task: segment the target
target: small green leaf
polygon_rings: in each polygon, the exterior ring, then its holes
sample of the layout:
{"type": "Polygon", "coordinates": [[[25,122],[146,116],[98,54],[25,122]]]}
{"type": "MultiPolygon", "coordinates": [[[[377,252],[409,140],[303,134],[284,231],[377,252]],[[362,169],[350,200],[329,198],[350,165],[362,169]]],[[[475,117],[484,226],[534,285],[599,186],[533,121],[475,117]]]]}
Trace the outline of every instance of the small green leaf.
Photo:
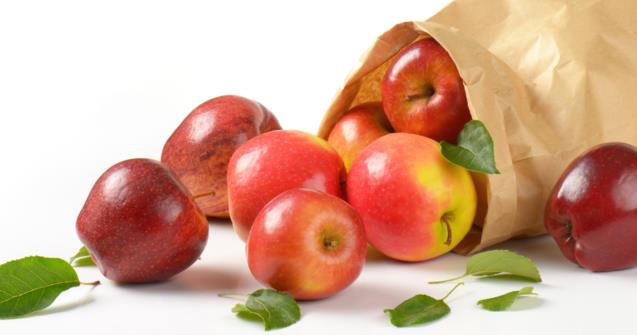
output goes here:
{"type": "Polygon", "coordinates": [[[512,305],[519,296],[528,295],[537,295],[533,291],[533,287],[525,287],[517,291],[509,292],[505,294],[491,298],[483,299],[476,303],[480,305],[484,308],[491,311],[502,311],[507,309],[512,306],[512,305]]]}
{"type": "Polygon", "coordinates": [[[528,258],[507,250],[493,250],[476,254],[470,258],[466,266],[466,270],[464,274],[460,276],[446,280],[429,282],[434,284],[452,281],[460,279],[470,275],[482,278],[506,275],[512,278],[527,280],[537,282],[542,282],[538,269],[535,264],[528,258]]]}
{"type": "Polygon", "coordinates": [[[419,294],[401,303],[393,309],[386,309],[384,312],[388,314],[390,318],[390,322],[397,327],[404,327],[427,323],[441,318],[450,313],[450,307],[442,300],[438,300],[426,295],[419,294]]]}
{"type": "Polygon", "coordinates": [[[50,305],[64,290],[81,285],[78,277],[72,266],[63,259],[32,256],[12,261],[0,265],[0,319],[16,317],[43,309],[50,305]]]}
{"type": "Polygon", "coordinates": [[[238,304],[233,307],[232,311],[242,318],[250,320],[262,320],[265,330],[283,328],[293,324],[299,320],[301,316],[300,308],[295,300],[289,295],[285,293],[270,289],[259,289],[248,296],[248,298],[245,304],[238,304]]]}
{"type": "Polygon", "coordinates": [[[481,173],[496,174],[501,173],[496,169],[493,141],[487,129],[481,121],[477,120],[472,120],[466,123],[459,135],[457,145],[444,141],[441,142],[441,148],[442,154],[446,159],[452,163],[473,171],[481,173]]]}
{"type": "Polygon", "coordinates": [[[260,316],[259,314],[255,313],[250,310],[243,304],[237,304],[233,307],[232,312],[236,313],[238,317],[245,320],[259,322],[263,322],[263,320],[260,316]]]}
{"type": "Polygon", "coordinates": [[[79,250],[74,256],[70,258],[69,262],[72,266],[77,267],[91,266],[95,266],[95,263],[94,263],[88,250],[85,246],[84,246],[79,249],[79,250]]]}
{"type": "Polygon", "coordinates": [[[385,309],[384,312],[389,315],[391,323],[397,327],[406,327],[431,322],[441,318],[450,313],[450,307],[443,301],[448,297],[463,283],[457,283],[442,299],[436,299],[424,294],[419,294],[411,298],[404,301],[393,309],[385,309]]]}

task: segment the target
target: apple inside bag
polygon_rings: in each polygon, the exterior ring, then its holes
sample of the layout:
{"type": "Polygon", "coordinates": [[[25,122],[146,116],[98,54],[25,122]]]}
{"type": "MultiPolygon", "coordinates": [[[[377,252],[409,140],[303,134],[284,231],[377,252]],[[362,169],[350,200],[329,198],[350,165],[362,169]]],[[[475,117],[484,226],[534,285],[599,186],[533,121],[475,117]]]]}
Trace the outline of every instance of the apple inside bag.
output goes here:
{"type": "Polygon", "coordinates": [[[477,196],[477,209],[472,229],[453,251],[468,254],[515,237],[533,236],[545,233],[543,214],[547,199],[555,182],[570,161],[591,146],[605,142],[618,141],[637,144],[637,79],[637,21],[627,19],[637,16],[637,3],[631,0],[593,3],[538,1],[496,0],[487,2],[476,0],[455,0],[429,20],[400,23],[380,36],[358,63],[327,110],[318,134],[326,140],[334,126],[349,109],[362,104],[382,101],[381,83],[393,61],[404,50],[417,41],[433,38],[446,50],[453,60],[461,77],[471,118],[482,121],[493,138],[496,165],[501,174],[472,174],[477,196]]]}

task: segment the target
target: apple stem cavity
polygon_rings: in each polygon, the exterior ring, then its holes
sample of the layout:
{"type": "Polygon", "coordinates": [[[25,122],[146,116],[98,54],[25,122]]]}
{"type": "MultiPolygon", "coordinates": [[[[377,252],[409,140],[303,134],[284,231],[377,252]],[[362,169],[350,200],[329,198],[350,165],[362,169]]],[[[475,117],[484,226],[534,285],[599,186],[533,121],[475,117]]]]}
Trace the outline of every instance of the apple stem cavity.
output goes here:
{"type": "Polygon", "coordinates": [[[327,231],[322,232],[322,244],[325,249],[329,251],[332,251],[337,249],[340,243],[340,239],[338,236],[327,231]]]}
{"type": "Polygon", "coordinates": [[[326,237],[325,239],[324,237],[323,243],[324,247],[330,250],[331,250],[335,249],[337,245],[337,241],[334,240],[326,237]]]}
{"type": "Polygon", "coordinates": [[[447,233],[447,238],[444,243],[444,244],[448,246],[451,245],[452,239],[452,233],[451,226],[449,221],[451,221],[453,217],[451,213],[445,213],[441,218],[441,222],[445,225],[447,233]]]}
{"type": "Polygon", "coordinates": [[[460,282],[456,284],[444,297],[440,299],[442,301],[449,297],[459,286],[464,285],[464,282],[460,282]]]}
{"type": "Polygon", "coordinates": [[[427,86],[424,88],[424,92],[416,94],[408,95],[406,97],[406,101],[410,102],[411,101],[426,98],[431,98],[435,93],[435,89],[431,86],[427,86]]]}

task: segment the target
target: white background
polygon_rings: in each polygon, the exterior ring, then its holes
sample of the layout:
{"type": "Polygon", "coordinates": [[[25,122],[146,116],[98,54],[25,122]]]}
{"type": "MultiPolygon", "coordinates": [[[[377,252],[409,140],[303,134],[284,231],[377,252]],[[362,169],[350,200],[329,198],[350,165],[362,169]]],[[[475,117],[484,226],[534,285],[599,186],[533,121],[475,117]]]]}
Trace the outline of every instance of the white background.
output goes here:
{"type": "MultiPolygon", "coordinates": [[[[322,115],[347,74],[375,37],[400,21],[428,18],[445,5],[446,1],[419,0],[415,1],[315,3],[258,1],[195,2],[123,1],[2,1],[0,9],[0,262],[33,254],[67,258],[81,246],[74,229],[75,219],[93,182],[108,166],[130,157],[159,157],[164,141],[191,109],[205,100],[223,94],[240,94],[261,102],[275,113],[284,127],[316,132],[322,115]]],[[[322,301],[302,304],[303,318],[298,324],[276,333],[296,334],[377,333],[432,333],[536,334],[540,333],[637,334],[637,269],[595,275],[566,261],[550,239],[543,237],[507,243],[503,247],[516,250],[537,261],[545,282],[535,286],[541,298],[522,300],[512,311],[497,313],[484,311],[474,305],[477,300],[522,287],[527,283],[471,279],[448,300],[453,312],[444,319],[425,326],[399,330],[391,326],[382,311],[419,292],[441,297],[450,286],[424,284],[429,280],[447,278],[462,272],[466,258],[451,254],[426,263],[405,264],[371,256],[359,280],[341,294],[322,301]]],[[[97,269],[80,269],[82,281],[102,280],[104,284],[91,291],[85,287],[66,292],[51,308],[27,318],[0,321],[0,334],[62,333],[67,334],[236,334],[262,333],[260,326],[237,319],[230,311],[235,301],[218,298],[217,293],[227,291],[249,292],[260,287],[248,272],[241,242],[226,223],[212,223],[209,243],[201,261],[169,282],[153,285],[117,286],[102,278],[97,269]]]]}

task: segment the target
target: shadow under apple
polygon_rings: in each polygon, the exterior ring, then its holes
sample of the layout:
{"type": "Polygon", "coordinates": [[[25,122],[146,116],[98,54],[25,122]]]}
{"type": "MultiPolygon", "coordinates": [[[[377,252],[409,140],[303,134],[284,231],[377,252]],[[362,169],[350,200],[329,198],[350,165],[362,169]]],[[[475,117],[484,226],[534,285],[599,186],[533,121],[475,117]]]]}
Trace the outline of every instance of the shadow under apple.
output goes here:
{"type": "Polygon", "coordinates": [[[245,275],[240,271],[236,269],[223,269],[213,268],[206,266],[198,266],[186,270],[166,282],[141,284],[132,284],[118,285],[122,289],[153,293],[162,292],[188,292],[197,293],[206,292],[211,294],[215,294],[223,292],[250,292],[259,286],[249,275],[245,275]]]}

